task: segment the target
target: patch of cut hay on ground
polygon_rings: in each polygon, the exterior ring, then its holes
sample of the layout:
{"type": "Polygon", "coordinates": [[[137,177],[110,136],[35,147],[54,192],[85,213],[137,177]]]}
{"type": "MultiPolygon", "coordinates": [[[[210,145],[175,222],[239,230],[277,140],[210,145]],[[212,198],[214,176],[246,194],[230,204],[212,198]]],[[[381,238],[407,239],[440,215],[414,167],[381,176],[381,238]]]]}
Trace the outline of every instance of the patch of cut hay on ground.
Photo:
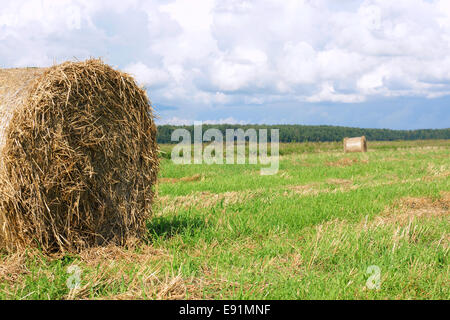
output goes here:
{"type": "Polygon", "coordinates": [[[342,158],[336,161],[326,162],[325,164],[326,166],[335,167],[347,167],[352,166],[359,163],[366,164],[369,162],[367,159],[360,160],[355,158],[342,158]]]}
{"type": "Polygon", "coordinates": [[[327,193],[348,192],[352,190],[355,190],[361,186],[353,185],[353,181],[348,179],[344,179],[330,178],[325,181],[326,184],[333,185],[337,187],[335,188],[321,187],[321,183],[314,183],[303,185],[290,185],[285,187],[287,190],[282,193],[283,196],[288,197],[297,195],[306,196],[315,196],[320,194],[327,193]]]}
{"type": "Polygon", "coordinates": [[[317,225],[316,228],[321,231],[326,230],[331,227],[335,228],[337,230],[343,230],[347,226],[351,226],[361,231],[386,225],[406,225],[414,220],[438,218],[439,219],[449,219],[450,223],[450,192],[441,192],[441,198],[436,200],[425,197],[407,197],[400,199],[393,204],[385,208],[381,214],[370,220],[367,217],[356,224],[351,223],[344,219],[336,219],[317,225]]]}
{"type": "Polygon", "coordinates": [[[349,186],[353,184],[353,180],[349,179],[343,179],[331,178],[326,180],[326,183],[330,184],[335,185],[349,186]]]}
{"type": "Polygon", "coordinates": [[[178,178],[161,178],[157,181],[160,183],[170,183],[187,182],[202,181],[206,178],[204,176],[200,174],[196,174],[196,175],[178,178]]]}
{"type": "Polygon", "coordinates": [[[17,281],[22,275],[30,273],[26,266],[26,262],[30,257],[37,256],[38,252],[35,250],[30,250],[30,251],[18,253],[11,254],[8,256],[0,260],[0,282],[5,281],[12,283],[17,281]]]}
{"type": "Polygon", "coordinates": [[[426,171],[427,172],[427,176],[425,177],[446,177],[450,176],[450,170],[448,165],[442,165],[438,166],[434,164],[430,163],[431,164],[428,164],[426,171]]]}
{"type": "Polygon", "coordinates": [[[300,195],[304,196],[311,195],[317,195],[322,192],[325,192],[317,187],[320,185],[316,183],[311,183],[313,184],[299,185],[295,185],[287,186],[288,190],[283,193],[284,196],[300,195]]]}
{"type": "Polygon", "coordinates": [[[86,284],[80,288],[71,290],[65,298],[71,300],[75,299],[78,300],[97,298],[97,293],[101,288],[116,287],[123,283],[127,283],[126,291],[111,295],[101,295],[100,299],[117,300],[139,300],[146,299],[169,300],[198,299],[202,299],[202,293],[201,288],[198,283],[194,278],[188,279],[183,278],[181,274],[173,275],[162,275],[159,268],[151,268],[141,264],[136,271],[136,265],[127,266],[128,265],[115,265],[105,266],[96,273],[92,272],[84,276],[83,281],[86,284]],[[131,268],[135,269],[131,276],[129,270],[131,268]]]}
{"type": "Polygon", "coordinates": [[[425,197],[407,197],[399,200],[394,207],[387,208],[383,214],[375,218],[373,222],[375,226],[386,224],[404,224],[414,219],[420,219],[441,218],[450,219],[450,192],[443,192],[441,198],[433,201],[432,199],[425,197]]]}
{"type": "Polygon", "coordinates": [[[279,173],[279,176],[285,179],[290,179],[291,177],[291,176],[287,170],[279,170],[278,175],[279,173]]]}
{"type": "Polygon", "coordinates": [[[83,251],[79,254],[81,261],[85,264],[90,266],[109,265],[111,262],[118,261],[122,263],[145,263],[163,258],[168,259],[170,256],[165,251],[154,248],[148,245],[136,247],[125,248],[112,245],[104,247],[90,248],[83,251]]]}
{"type": "Polygon", "coordinates": [[[447,177],[440,175],[436,175],[436,176],[425,178],[401,179],[396,176],[392,176],[390,181],[373,181],[372,177],[367,177],[364,182],[356,183],[350,179],[329,178],[323,183],[318,182],[302,185],[286,185],[281,187],[282,192],[279,194],[280,187],[269,189],[263,189],[257,191],[262,194],[273,191],[272,195],[278,195],[283,197],[304,196],[314,196],[326,193],[350,192],[362,188],[369,188],[393,185],[397,184],[416,183],[422,183],[425,181],[434,181],[442,179],[447,177]],[[334,189],[323,185],[326,184],[336,186],[334,189]]]}
{"type": "Polygon", "coordinates": [[[210,208],[215,206],[221,202],[224,207],[243,202],[254,197],[257,193],[255,191],[249,192],[240,192],[236,191],[221,193],[214,193],[203,191],[205,192],[195,192],[185,196],[179,196],[175,197],[165,196],[159,197],[157,201],[160,208],[159,213],[164,214],[168,212],[174,212],[183,209],[195,208],[200,209],[210,208]]]}

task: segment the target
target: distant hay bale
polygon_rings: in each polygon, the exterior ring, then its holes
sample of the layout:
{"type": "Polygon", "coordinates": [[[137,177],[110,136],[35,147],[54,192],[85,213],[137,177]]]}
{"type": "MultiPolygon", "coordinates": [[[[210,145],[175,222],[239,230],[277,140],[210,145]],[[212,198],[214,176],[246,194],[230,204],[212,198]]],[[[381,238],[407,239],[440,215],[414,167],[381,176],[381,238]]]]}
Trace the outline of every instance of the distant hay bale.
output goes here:
{"type": "Polygon", "coordinates": [[[367,152],[367,141],[365,135],[361,137],[349,138],[345,138],[344,141],[344,151],[345,153],[354,152],[367,152]]]}
{"type": "Polygon", "coordinates": [[[151,105],[144,90],[138,87],[131,76],[115,70],[98,60],[91,59],[84,62],[68,62],[48,68],[0,69],[0,245],[8,250],[16,250],[30,245],[39,247],[45,251],[78,251],[83,248],[110,243],[122,245],[129,239],[142,236],[145,231],[145,224],[150,214],[153,195],[152,187],[155,183],[159,165],[157,154],[156,132],[151,105]]]}

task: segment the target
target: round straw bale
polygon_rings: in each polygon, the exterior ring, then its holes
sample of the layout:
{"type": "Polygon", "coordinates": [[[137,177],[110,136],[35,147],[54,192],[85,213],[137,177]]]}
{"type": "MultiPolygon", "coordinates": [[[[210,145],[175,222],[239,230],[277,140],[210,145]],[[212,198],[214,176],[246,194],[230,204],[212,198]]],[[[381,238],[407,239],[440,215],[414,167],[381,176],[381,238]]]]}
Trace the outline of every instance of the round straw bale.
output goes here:
{"type": "Polygon", "coordinates": [[[352,152],[367,152],[367,141],[365,135],[361,137],[349,138],[345,138],[344,141],[344,151],[345,153],[352,152]]]}
{"type": "Polygon", "coordinates": [[[155,183],[159,165],[156,140],[156,130],[151,105],[144,90],[138,87],[131,76],[115,70],[100,60],[91,59],[84,62],[68,62],[48,68],[0,69],[0,245],[10,251],[27,246],[37,246],[46,251],[78,251],[84,248],[111,243],[122,245],[129,239],[142,236],[151,211],[153,192],[152,187],[155,183]]]}

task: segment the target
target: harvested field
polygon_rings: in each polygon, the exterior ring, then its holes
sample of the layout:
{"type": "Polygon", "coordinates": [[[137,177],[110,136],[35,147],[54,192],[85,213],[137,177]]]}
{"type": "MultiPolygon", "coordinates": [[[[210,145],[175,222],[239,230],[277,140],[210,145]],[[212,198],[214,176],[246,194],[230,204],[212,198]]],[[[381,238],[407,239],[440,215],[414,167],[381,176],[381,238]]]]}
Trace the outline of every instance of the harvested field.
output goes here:
{"type": "Polygon", "coordinates": [[[370,143],[372,152],[357,154],[344,154],[338,143],[335,150],[327,149],[321,144],[308,144],[308,151],[295,153],[293,144],[286,146],[278,175],[261,177],[258,166],[246,165],[175,165],[167,159],[161,159],[161,170],[154,207],[154,216],[147,224],[146,242],[131,242],[125,247],[109,246],[83,250],[78,253],[46,256],[35,250],[23,255],[3,253],[0,259],[0,298],[29,299],[322,299],[447,299],[450,295],[448,280],[450,276],[449,258],[450,230],[449,200],[450,188],[450,143],[419,141],[416,146],[412,142],[370,143]],[[379,291],[367,287],[369,266],[379,266],[381,283],[379,291]],[[65,282],[75,274],[67,272],[69,266],[78,266],[80,273],[80,288],[70,291],[65,282]]]}
{"type": "Polygon", "coordinates": [[[343,158],[333,162],[326,162],[327,167],[328,166],[335,167],[344,167],[351,166],[359,162],[362,163],[366,163],[369,161],[365,159],[349,158],[343,158]]]}

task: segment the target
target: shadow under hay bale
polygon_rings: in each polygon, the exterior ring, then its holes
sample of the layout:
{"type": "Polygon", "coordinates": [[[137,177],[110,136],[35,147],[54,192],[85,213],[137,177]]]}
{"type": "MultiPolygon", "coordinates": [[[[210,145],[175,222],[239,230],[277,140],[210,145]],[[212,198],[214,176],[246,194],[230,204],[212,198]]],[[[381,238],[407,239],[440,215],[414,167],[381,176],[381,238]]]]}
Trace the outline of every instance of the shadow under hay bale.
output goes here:
{"type": "Polygon", "coordinates": [[[91,59],[84,62],[68,62],[48,68],[5,69],[0,71],[0,246],[12,250],[27,246],[38,246],[45,251],[78,251],[86,247],[112,243],[122,245],[129,239],[142,236],[151,211],[153,196],[152,187],[155,183],[159,165],[156,140],[156,127],[154,123],[151,105],[144,90],[138,87],[132,77],[115,70],[98,60],[91,59]]]}
{"type": "Polygon", "coordinates": [[[344,151],[345,153],[354,152],[367,152],[367,141],[365,135],[361,137],[349,138],[345,138],[344,141],[344,151]]]}

